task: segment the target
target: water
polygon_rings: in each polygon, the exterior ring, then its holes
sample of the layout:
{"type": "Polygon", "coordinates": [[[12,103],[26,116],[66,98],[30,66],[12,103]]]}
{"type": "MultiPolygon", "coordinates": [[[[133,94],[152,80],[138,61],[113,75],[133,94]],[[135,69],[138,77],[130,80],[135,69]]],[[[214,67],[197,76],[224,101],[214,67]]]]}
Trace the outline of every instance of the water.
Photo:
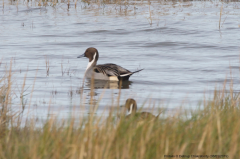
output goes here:
{"type": "MultiPolygon", "coordinates": [[[[58,3],[48,2],[44,7],[45,1],[4,1],[0,0],[0,51],[2,59],[1,72],[5,70],[5,65],[13,61],[14,92],[13,105],[16,109],[22,107],[20,96],[22,84],[26,75],[26,84],[23,101],[28,109],[24,111],[38,117],[44,118],[51,114],[57,115],[63,118],[69,116],[73,110],[78,114],[87,114],[90,97],[90,85],[88,80],[84,85],[83,92],[84,102],[87,106],[86,110],[74,109],[80,105],[80,95],[83,77],[88,61],[85,57],[78,60],[77,56],[83,54],[88,47],[96,47],[101,55],[97,64],[112,63],[118,64],[132,71],[143,68],[144,70],[132,76],[129,81],[122,86],[120,104],[124,104],[125,100],[130,97],[136,99],[140,106],[147,100],[154,101],[167,108],[172,109],[183,107],[196,107],[199,100],[203,99],[204,95],[209,97],[216,86],[221,86],[226,78],[230,78],[229,73],[231,69],[236,91],[238,90],[240,41],[240,2],[200,1],[166,1],[152,1],[150,5],[151,15],[148,2],[133,1],[120,5],[111,1],[107,4],[92,3],[88,4],[80,1],[76,3],[71,1],[68,9],[67,1],[62,1],[58,3]],[[219,23],[221,7],[222,7],[221,26],[219,30],[219,23]],[[32,97],[30,93],[34,90],[32,97]]],[[[97,82],[94,91],[94,100],[101,100],[97,113],[107,112],[112,103],[117,103],[117,98],[119,94],[118,84],[97,82]],[[102,88],[106,86],[106,91],[102,88]]]]}

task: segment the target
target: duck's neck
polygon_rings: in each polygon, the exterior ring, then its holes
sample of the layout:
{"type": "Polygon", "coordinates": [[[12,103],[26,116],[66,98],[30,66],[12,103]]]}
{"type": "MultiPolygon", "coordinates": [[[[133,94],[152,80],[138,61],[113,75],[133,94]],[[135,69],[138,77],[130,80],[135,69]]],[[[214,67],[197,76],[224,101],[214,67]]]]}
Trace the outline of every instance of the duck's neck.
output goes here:
{"type": "Polygon", "coordinates": [[[89,70],[96,66],[96,64],[97,62],[93,60],[92,61],[88,63],[86,70],[89,70]]]}
{"type": "Polygon", "coordinates": [[[131,103],[130,107],[130,111],[129,109],[128,115],[136,113],[136,110],[133,103],[132,105],[131,103]]]}
{"type": "Polygon", "coordinates": [[[91,62],[89,60],[88,66],[87,64],[87,69],[85,70],[87,70],[91,69],[96,66],[97,61],[96,60],[96,53],[95,53],[93,58],[91,62]]]}

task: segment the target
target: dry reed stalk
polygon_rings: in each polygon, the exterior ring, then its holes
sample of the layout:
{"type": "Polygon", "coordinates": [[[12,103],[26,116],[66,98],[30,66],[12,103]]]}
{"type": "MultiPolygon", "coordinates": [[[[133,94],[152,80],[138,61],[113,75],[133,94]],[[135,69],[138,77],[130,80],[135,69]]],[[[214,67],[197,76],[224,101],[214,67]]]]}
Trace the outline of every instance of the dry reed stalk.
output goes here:
{"type": "Polygon", "coordinates": [[[6,75],[1,79],[1,83],[5,81],[6,78],[7,84],[3,84],[3,87],[2,85],[0,95],[2,99],[1,100],[1,104],[2,108],[0,112],[0,138],[4,138],[6,134],[8,123],[12,115],[8,114],[10,108],[9,104],[11,103],[11,99],[12,81],[12,59],[10,62],[9,71],[6,70],[6,75]]]}
{"type": "Polygon", "coordinates": [[[27,71],[24,77],[24,81],[23,82],[20,96],[22,108],[22,114],[25,109],[25,104],[23,100],[23,98],[24,94],[23,96],[25,86],[26,84],[26,80],[28,69],[27,70],[27,71]]]}
{"type": "Polygon", "coordinates": [[[100,1],[100,0],[97,0],[98,8],[100,8],[100,4],[101,6],[100,1]]]}
{"type": "Polygon", "coordinates": [[[219,29],[220,31],[221,23],[221,19],[223,6],[221,6],[220,11],[219,24],[219,29]]]}
{"type": "Polygon", "coordinates": [[[62,57],[61,63],[61,67],[62,77],[64,75],[63,68],[63,59],[62,57]]]}
{"type": "Polygon", "coordinates": [[[68,11],[70,7],[70,0],[68,0],[67,7],[68,5],[68,11]]]}
{"type": "Polygon", "coordinates": [[[49,60],[46,56],[45,58],[46,70],[46,76],[49,76],[49,68],[50,68],[49,64],[49,60]]]}
{"type": "Polygon", "coordinates": [[[119,83],[119,91],[117,100],[117,104],[118,108],[120,106],[119,102],[120,104],[121,91],[122,84],[122,80],[120,80],[119,83]]]}
{"type": "Polygon", "coordinates": [[[41,0],[38,2],[38,6],[42,6],[42,0],[41,0]]]}
{"type": "Polygon", "coordinates": [[[148,18],[150,26],[152,25],[152,21],[151,8],[151,4],[150,0],[148,0],[149,12],[149,18],[148,18]]]}
{"type": "MultiPolygon", "coordinates": [[[[91,78],[91,87],[90,88],[91,90],[90,90],[90,106],[93,107],[93,97],[94,97],[94,76],[91,78]]],[[[94,75],[94,74],[93,74],[94,75]]]]}
{"type": "Polygon", "coordinates": [[[29,114],[31,103],[32,97],[34,90],[36,80],[38,71],[38,67],[35,74],[35,76],[34,81],[32,87],[30,98],[29,105],[28,113],[26,114],[29,114]]]}
{"type": "Polygon", "coordinates": [[[227,15],[224,19],[221,26],[222,27],[224,23],[225,22],[227,17],[229,16],[227,15]]]}
{"type": "Polygon", "coordinates": [[[46,8],[47,4],[47,0],[44,0],[43,2],[43,6],[45,6],[46,8]]]}
{"type": "Polygon", "coordinates": [[[239,120],[233,132],[231,142],[231,146],[230,144],[231,149],[229,155],[231,158],[237,158],[235,157],[237,150],[237,149],[239,142],[238,144],[239,134],[239,129],[240,123],[239,120]]]}
{"type": "Polygon", "coordinates": [[[223,152],[222,151],[222,141],[221,128],[221,123],[219,117],[219,112],[216,113],[217,121],[217,127],[218,133],[218,137],[219,141],[218,139],[219,143],[219,153],[223,152]]]}
{"type": "Polygon", "coordinates": [[[6,93],[5,100],[3,108],[6,106],[6,108],[11,97],[10,96],[12,81],[11,82],[12,72],[12,60],[10,63],[10,67],[8,73],[7,82],[8,80],[7,87],[8,88],[6,93]]]}
{"type": "Polygon", "coordinates": [[[2,56],[0,63],[0,67],[1,67],[3,58],[2,56]]]}

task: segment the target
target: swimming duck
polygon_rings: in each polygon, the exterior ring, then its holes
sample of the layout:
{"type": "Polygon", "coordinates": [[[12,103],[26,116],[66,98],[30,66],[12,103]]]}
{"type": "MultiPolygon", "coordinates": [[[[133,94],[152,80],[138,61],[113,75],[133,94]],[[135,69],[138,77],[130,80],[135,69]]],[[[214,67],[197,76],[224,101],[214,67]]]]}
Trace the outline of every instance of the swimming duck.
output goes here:
{"type": "Polygon", "coordinates": [[[89,59],[89,64],[88,62],[87,68],[85,72],[85,77],[90,78],[94,77],[94,79],[105,80],[117,81],[122,80],[128,80],[131,75],[138,72],[144,70],[142,69],[132,72],[118,65],[110,63],[105,64],[97,65],[97,63],[99,56],[98,50],[95,48],[91,47],[87,49],[86,50],[84,54],[77,57],[77,58],[86,57],[89,59]]]}
{"type": "Polygon", "coordinates": [[[126,107],[128,111],[128,116],[127,114],[126,118],[131,118],[133,116],[137,116],[140,120],[143,119],[156,119],[158,118],[160,114],[159,114],[156,116],[148,112],[137,112],[137,104],[135,100],[131,98],[130,98],[126,100],[125,107],[126,107]]]}

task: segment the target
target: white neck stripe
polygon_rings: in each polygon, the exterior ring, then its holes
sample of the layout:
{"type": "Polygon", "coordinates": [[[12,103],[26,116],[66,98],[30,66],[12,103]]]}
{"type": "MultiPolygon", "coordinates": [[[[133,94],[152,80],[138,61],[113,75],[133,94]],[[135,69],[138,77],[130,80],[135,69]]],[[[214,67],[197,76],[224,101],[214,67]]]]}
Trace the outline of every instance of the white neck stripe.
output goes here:
{"type": "Polygon", "coordinates": [[[96,51],[94,55],[94,56],[91,62],[88,63],[86,71],[87,70],[88,70],[94,62],[95,61],[96,53],[96,51]]]}
{"type": "Polygon", "coordinates": [[[132,103],[130,106],[130,110],[128,114],[129,115],[132,113],[133,105],[132,103]]]}

